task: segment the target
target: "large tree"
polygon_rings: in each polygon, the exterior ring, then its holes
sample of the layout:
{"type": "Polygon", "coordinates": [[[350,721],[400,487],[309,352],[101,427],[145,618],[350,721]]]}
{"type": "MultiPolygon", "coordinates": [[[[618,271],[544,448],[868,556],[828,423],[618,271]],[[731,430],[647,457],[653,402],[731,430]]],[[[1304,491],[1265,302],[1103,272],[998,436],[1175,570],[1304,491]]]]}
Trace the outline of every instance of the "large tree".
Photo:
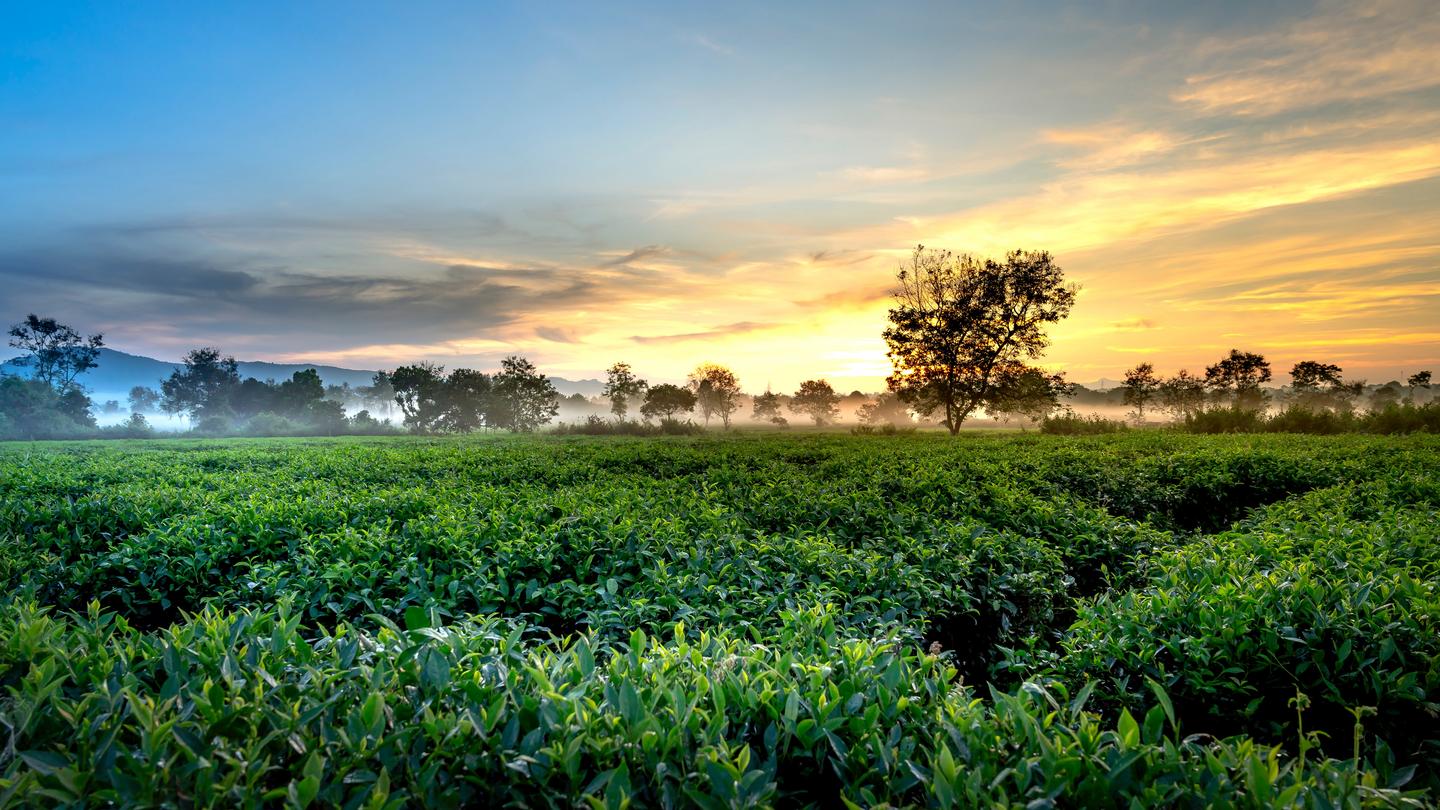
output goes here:
{"type": "Polygon", "coordinates": [[[640,412],[647,419],[653,418],[668,419],[675,418],[677,414],[691,411],[695,408],[697,400],[695,393],[687,388],[667,383],[650,387],[646,393],[640,412]]]}
{"type": "Polygon", "coordinates": [[[394,400],[401,411],[403,423],[414,431],[430,432],[438,429],[445,412],[445,380],[443,367],[427,361],[422,361],[412,365],[399,367],[386,376],[394,394],[394,400]]]}
{"type": "Polygon", "coordinates": [[[442,398],[443,402],[443,414],[440,419],[441,428],[456,432],[468,432],[484,427],[492,427],[491,413],[493,406],[493,381],[491,376],[475,370],[462,368],[453,370],[445,381],[442,398]]]}
{"type": "Polygon", "coordinates": [[[1260,385],[1271,380],[1272,375],[1269,362],[1260,354],[1232,349],[1228,355],[1206,369],[1205,384],[1219,399],[1228,399],[1235,407],[1256,410],[1263,408],[1268,397],[1260,385]]]}
{"type": "Polygon", "coordinates": [[[1123,400],[1125,404],[1133,406],[1136,420],[1143,423],[1145,417],[1145,410],[1149,403],[1157,397],[1162,382],[1156,374],[1152,363],[1147,362],[1139,364],[1125,372],[1123,400]]]}
{"type": "Polygon", "coordinates": [[[738,380],[735,374],[727,368],[713,363],[706,363],[696,368],[688,377],[688,385],[695,394],[702,417],[707,425],[712,416],[718,416],[722,421],[723,426],[728,429],[732,415],[738,407],[737,399],[740,390],[738,380]]]}
{"type": "Polygon", "coordinates": [[[78,387],[75,381],[77,376],[96,366],[96,360],[103,345],[103,337],[98,333],[87,338],[71,327],[58,323],[54,318],[41,318],[32,313],[25,320],[9,328],[10,345],[26,353],[15,363],[33,368],[32,378],[51,386],[59,395],[78,387]]]}
{"type": "Polygon", "coordinates": [[[823,379],[804,381],[790,400],[789,408],[792,412],[809,416],[816,426],[822,426],[837,419],[839,415],[838,404],[841,398],[833,389],[829,382],[823,379]]]}
{"type": "Polygon", "coordinates": [[[1011,251],[1002,261],[916,247],[909,264],[898,272],[894,306],[889,312],[890,327],[883,332],[894,371],[887,380],[888,387],[917,412],[926,416],[943,412],[943,423],[953,436],[964,420],[992,396],[998,374],[1020,374],[1027,361],[1040,357],[1049,343],[1045,329],[1068,315],[1076,298],[1076,287],[1065,284],[1062,270],[1047,252],[1011,251]]]}
{"type": "Polygon", "coordinates": [[[531,432],[550,421],[558,412],[558,393],[547,377],[540,373],[532,363],[523,357],[511,356],[502,361],[502,369],[492,379],[495,425],[519,432],[531,432]]]}
{"type": "Polygon", "coordinates": [[[629,364],[618,361],[607,370],[607,381],[601,394],[611,401],[611,411],[617,420],[624,420],[628,412],[630,401],[643,397],[649,383],[634,375],[629,364]]]}
{"type": "Polygon", "coordinates": [[[219,349],[206,347],[193,350],[183,359],[183,368],[175,370],[161,385],[163,410],[169,414],[186,413],[193,419],[208,413],[215,413],[228,408],[227,397],[233,387],[239,384],[238,364],[234,358],[222,356],[219,349]]]}

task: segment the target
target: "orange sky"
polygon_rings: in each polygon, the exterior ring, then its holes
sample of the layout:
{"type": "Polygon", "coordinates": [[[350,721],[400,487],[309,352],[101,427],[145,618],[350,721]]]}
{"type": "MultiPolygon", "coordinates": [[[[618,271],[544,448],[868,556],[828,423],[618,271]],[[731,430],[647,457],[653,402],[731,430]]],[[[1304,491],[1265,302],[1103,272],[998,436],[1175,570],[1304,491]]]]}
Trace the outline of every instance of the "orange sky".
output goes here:
{"type": "MultiPolygon", "coordinates": [[[[363,74],[366,54],[328,54],[343,69],[312,81],[318,99],[353,83],[357,109],[297,100],[287,151],[319,129],[311,152],[257,156],[253,141],[187,143],[201,175],[224,164],[228,184],[178,185],[159,202],[105,179],[126,204],[92,207],[51,229],[27,227],[0,262],[17,292],[6,318],[37,308],[105,330],[115,347],[167,357],[210,343],[246,359],[305,360],[375,368],[423,359],[489,369],[506,353],[524,353],[553,375],[590,378],[620,360],[654,381],[677,380],[702,361],[731,365],[749,390],[786,390],[819,375],[841,388],[879,389],[888,368],[881,336],[894,269],[915,244],[990,255],[1017,248],[1050,250],[1083,292],[1044,362],[1078,380],[1115,379],[1137,361],[1197,372],[1232,347],[1265,353],[1280,372],[1304,358],[1340,363],[1349,376],[1380,383],[1440,362],[1440,13],[1435,2],[1366,2],[1032,14],[991,9],[936,16],[917,34],[912,13],[861,19],[741,6],[707,17],[630,9],[613,17],[508,20],[505,35],[523,51],[502,73],[481,65],[447,70],[433,106],[413,101],[415,84],[382,89],[380,74],[363,74]],[[373,115],[385,92],[410,104],[402,116],[373,115]],[[483,96],[490,106],[451,103],[483,96]]],[[[32,208],[71,212],[91,186],[48,183],[32,208]]],[[[266,108],[194,98],[242,135],[266,108]]],[[[464,32],[490,30],[478,19],[454,24],[458,60],[464,32]]]]}

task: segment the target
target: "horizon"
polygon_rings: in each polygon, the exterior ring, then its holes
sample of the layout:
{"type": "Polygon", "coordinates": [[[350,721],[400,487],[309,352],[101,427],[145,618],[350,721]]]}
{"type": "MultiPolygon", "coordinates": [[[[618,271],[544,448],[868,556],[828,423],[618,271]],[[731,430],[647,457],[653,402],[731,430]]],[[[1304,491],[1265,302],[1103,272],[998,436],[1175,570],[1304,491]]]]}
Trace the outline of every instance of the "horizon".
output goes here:
{"type": "Polygon", "coordinates": [[[618,360],[653,380],[679,380],[702,361],[733,367],[746,391],[793,390],[802,380],[825,376],[840,390],[882,391],[889,366],[881,336],[896,266],[916,244],[992,256],[1016,248],[1048,250],[1082,289],[1072,316],[1054,327],[1043,365],[1077,380],[1120,379],[1127,367],[1150,360],[1160,372],[1202,371],[1232,347],[1267,355],[1279,381],[1294,362],[1319,359],[1376,385],[1440,363],[1440,9],[1423,2],[1184,8],[928,7],[728,6],[722,9],[432,4],[410,12],[327,3],[211,8],[37,6],[0,11],[0,151],[0,264],[7,325],[36,311],[137,355],[166,359],[204,345],[253,361],[383,369],[421,360],[485,370],[518,353],[556,377],[597,380],[618,360]]]}

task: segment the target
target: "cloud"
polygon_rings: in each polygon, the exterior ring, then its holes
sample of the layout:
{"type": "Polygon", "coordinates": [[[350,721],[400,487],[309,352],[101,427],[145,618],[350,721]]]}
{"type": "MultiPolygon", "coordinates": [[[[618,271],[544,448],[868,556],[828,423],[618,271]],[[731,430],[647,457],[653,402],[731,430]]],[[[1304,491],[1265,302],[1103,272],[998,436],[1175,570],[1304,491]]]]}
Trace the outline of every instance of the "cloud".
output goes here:
{"type": "Polygon", "coordinates": [[[774,328],[778,324],[770,323],[743,321],[715,327],[708,330],[687,333],[647,336],[632,336],[631,340],[640,344],[663,344],[679,342],[724,338],[767,329],[774,328]]]}
{"type": "Polygon", "coordinates": [[[1247,116],[1266,115],[1342,101],[1357,101],[1419,90],[1440,84],[1440,15],[1435,14],[1432,0],[1382,0],[1378,2],[1341,2],[1327,4],[1325,12],[1277,31],[1238,39],[1209,39],[1196,52],[1209,69],[1192,74],[1172,96],[1176,101],[1207,112],[1247,116]]]}
{"type": "Polygon", "coordinates": [[[604,266],[613,267],[628,265],[643,261],[651,258],[665,256],[671,251],[667,246],[653,244],[637,248],[617,257],[604,262],[604,266]]]}
{"type": "Polygon", "coordinates": [[[719,42],[706,35],[698,34],[687,37],[688,41],[704,49],[716,54],[727,57],[734,57],[736,54],[733,48],[719,42]]]}
{"type": "Polygon", "coordinates": [[[930,178],[931,174],[928,169],[916,166],[851,166],[839,170],[838,175],[842,178],[853,182],[883,184],[891,183],[916,182],[930,178]]]}

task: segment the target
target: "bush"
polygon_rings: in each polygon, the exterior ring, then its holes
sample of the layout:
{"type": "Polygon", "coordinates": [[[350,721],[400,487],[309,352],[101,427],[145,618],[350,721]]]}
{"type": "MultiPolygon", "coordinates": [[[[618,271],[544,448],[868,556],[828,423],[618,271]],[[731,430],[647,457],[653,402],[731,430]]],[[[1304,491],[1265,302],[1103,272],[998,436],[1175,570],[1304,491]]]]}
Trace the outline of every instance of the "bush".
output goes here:
{"type": "Polygon", "coordinates": [[[1179,427],[1186,432],[1203,434],[1250,433],[1262,432],[1266,427],[1264,411],[1234,406],[1209,408],[1192,414],[1187,414],[1179,427]]]}
{"type": "Polygon", "coordinates": [[[1423,405],[1416,405],[1412,403],[1393,403],[1380,410],[1368,412],[1362,421],[1366,432],[1386,434],[1399,434],[1423,432],[1430,433],[1440,433],[1440,401],[1433,401],[1423,405]]]}
{"type": "Polygon", "coordinates": [[[1264,429],[1268,432],[1281,432],[1325,435],[1342,433],[1354,431],[1360,428],[1360,422],[1349,412],[1338,412],[1326,409],[1313,409],[1297,404],[1293,404],[1280,411],[1271,415],[1265,420],[1264,429]]]}
{"type": "Polygon", "coordinates": [[[271,412],[262,412],[246,421],[244,428],[244,433],[255,436],[294,436],[304,432],[308,426],[282,415],[271,412]]]}
{"type": "Polygon", "coordinates": [[[1047,416],[1040,421],[1040,433],[1052,435],[1094,435],[1116,433],[1129,429],[1123,422],[1104,418],[1097,413],[1084,418],[1071,411],[1067,411],[1059,415],[1047,416]]]}
{"type": "Polygon", "coordinates": [[[1392,766],[1315,759],[1287,761],[1244,739],[1206,744],[1172,737],[1170,708],[1162,698],[1138,720],[1126,712],[1110,723],[1085,710],[1085,695],[1032,685],[1012,695],[991,691],[988,704],[952,683],[953,669],[895,637],[857,638],[842,635],[823,611],[787,612],[770,645],[726,633],[692,634],[679,630],[666,642],[637,631],[612,650],[583,637],[561,645],[526,646],[509,625],[482,620],[441,627],[422,609],[373,634],[344,624],[310,639],[284,608],[226,615],[207,610],[162,635],[141,635],[103,612],[53,617],[26,605],[0,613],[0,681],[10,684],[17,716],[11,741],[20,752],[0,762],[0,798],[49,805],[156,805],[243,806],[261,803],[347,807],[434,806],[763,806],[1110,807],[1296,804],[1300,806],[1419,806],[1418,797],[1385,787],[1397,778],[1392,766]]]}
{"type": "Polygon", "coordinates": [[[849,431],[854,435],[879,435],[888,436],[912,434],[917,433],[917,427],[913,426],[905,427],[900,427],[894,424],[888,423],[880,425],[861,424],[853,426],[849,431]]]}

